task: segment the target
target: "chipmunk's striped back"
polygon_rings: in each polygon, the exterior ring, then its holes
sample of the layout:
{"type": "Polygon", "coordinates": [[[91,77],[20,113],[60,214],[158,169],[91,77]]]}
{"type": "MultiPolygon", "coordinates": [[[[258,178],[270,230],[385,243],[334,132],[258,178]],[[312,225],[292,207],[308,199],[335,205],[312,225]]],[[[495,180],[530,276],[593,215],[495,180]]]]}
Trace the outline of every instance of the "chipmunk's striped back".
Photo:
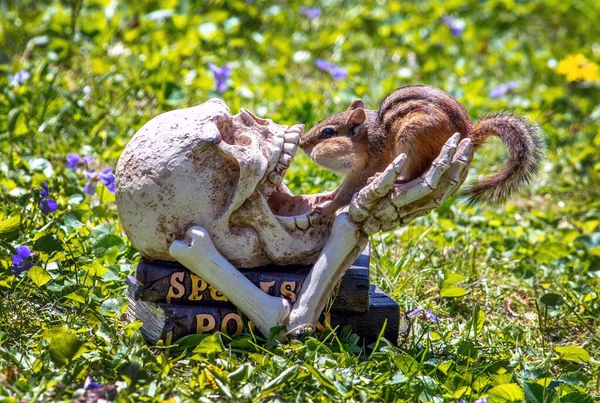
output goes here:
{"type": "Polygon", "coordinates": [[[459,132],[463,138],[470,136],[472,129],[472,123],[466,110],[457,100],[438,88],[422,85],[412,85],[395,90],[384,99],[379,110],[378,119],[382,134],[381,144],[395,144],[394,157],[401,153],[406,153],[411,165],[407,169],[405,180],[411,180],[419,176],[428,168],[439,153],[443,145],[454,133],[459,132]]]}
{"type": "Polygon", "coordinates": [[[514,192],[529,184],[532,178],[538,172],[544,153],[545,145],[539,128],[522,117],[503,112],[484,116],[474,128],[466,110],[458,101],[443,91],[434,87],[419,85],[413,85],[398,89],[385,98],[381,105],[378,115],[379,137],[375,143],[384,148],[396,143],[395,155],[406,153],[411,162],[405,180],[410,180],[419,176],[429,167],[440,151],[442,146],[452,134],[459,132],[462,138],[470,137],[476,149],[483,145],[490,136],[498,136],[509,150],[509,159],[499,172],[475,182],[462,194],[468,197],[469,203],[483,202],[493,204],[502,202],[514,192]]]}

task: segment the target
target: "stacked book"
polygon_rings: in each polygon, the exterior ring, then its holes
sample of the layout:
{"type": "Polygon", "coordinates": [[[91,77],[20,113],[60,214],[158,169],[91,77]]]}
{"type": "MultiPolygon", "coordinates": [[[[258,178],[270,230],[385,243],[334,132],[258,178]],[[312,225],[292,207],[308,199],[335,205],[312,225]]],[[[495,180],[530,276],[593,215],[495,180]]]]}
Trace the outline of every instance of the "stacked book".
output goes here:
{"type": "MultiPolygon", "coordinates": [[[[251,322],[216,289],[178,263],[161,261],[150,261],[142,259],[137,268],[136,277],[128,278],[130,303],[129,317],[142,321],[142,333],[151,344],[161,339],[169,344],[189,334],[222,332],[232,336],[236,336],[253,331],[251,322]]],[[[376,340],[383,328],[383,337],[396,344],[398,335],[399,305],[369,281],[369,255],[366,251],[356,259],[343,278],[337,291],[316,326],[319,332],[330,328],[340,330],[346,326],[351,326],[353,331],[368,342],[376,340]]],[[[270,295],[285,298],[294,303],[310,270],[310,266],[271,266],[240,270],[249,280],[270,295]]]]}

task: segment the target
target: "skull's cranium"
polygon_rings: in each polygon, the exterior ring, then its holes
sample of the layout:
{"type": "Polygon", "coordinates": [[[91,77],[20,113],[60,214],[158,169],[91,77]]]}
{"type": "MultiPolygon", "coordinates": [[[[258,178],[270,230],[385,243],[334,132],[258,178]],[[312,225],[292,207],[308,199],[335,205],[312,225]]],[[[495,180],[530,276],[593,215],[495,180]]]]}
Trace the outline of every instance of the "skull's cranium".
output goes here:
{"type": "Polygon", "coordinates": [[[122,225],[133,245],[144,256],[152,259],[173,260],[168,249],[174,240],[182,238],[189,227],[200,225],[208,230],[218,251],[236,267],[253,267],[268,264],[309,264],[314,262],[325,242],[329,229],[325,224],[310,222],[307,215],[312,209],[311,201],[303,196],[293,197],[282,181],[284,173],[294,157],[303,125],[283,126],[258,117],[244,109],[233,117],[224,101],[213,99],[198,106],[169,112],[157,116],[142,127],[131,140],[120,157],[116,173],[116,201],[122,225]]]}

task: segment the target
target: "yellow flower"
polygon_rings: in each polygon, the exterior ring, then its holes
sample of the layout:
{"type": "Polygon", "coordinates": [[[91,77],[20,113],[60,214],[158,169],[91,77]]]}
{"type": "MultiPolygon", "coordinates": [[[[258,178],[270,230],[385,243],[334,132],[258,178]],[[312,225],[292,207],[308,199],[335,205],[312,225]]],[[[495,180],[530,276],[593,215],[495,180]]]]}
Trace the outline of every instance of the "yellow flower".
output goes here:
{"type": "Polygon", "coordinates": [[[600,69],[598,65],[587,60],[583,54],[568,55],[565,59],[561,60],[557,67],[557,72],[566,76],[568,81],[577,81],[581,80],[590,81],[595,81],[600,80],[600,69]]]}

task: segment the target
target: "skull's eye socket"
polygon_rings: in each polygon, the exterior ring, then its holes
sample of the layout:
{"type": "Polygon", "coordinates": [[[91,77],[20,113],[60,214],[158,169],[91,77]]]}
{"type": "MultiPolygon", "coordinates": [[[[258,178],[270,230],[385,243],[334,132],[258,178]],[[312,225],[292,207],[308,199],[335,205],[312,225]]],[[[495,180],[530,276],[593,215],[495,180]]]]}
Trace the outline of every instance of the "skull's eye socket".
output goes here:
{"type": "Polygon", "coordinates": [[[335,130],[331,128],[325,128],[321,133],[321,139],[326,139],[331,137],[335,135],[335,130]]]}

